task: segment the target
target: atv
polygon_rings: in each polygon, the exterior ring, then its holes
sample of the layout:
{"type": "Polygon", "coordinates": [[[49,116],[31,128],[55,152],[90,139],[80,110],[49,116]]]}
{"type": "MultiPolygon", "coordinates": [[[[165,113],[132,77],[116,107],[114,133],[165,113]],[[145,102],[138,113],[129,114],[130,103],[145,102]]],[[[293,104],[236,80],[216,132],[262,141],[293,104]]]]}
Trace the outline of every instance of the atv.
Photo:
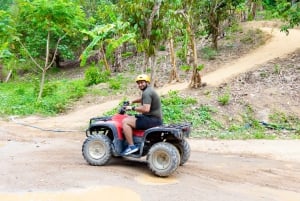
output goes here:
{"type": "Polygon", "coordinates": [[[88,127],[86,131],[86,138],[82,146],[82,153],[84,158],[90,165],[99,166],[106,165],[112,157],[120,158],[125,157],[130,157],[139,158],[146,156],[149,169],[156,175],[162,177],[166,177],[172,174],[177,169],[179,165],[182,165],[187,162],[190,156],[191,149],[186,139],[190,135],[191,129],[191,123],[184,123],[165,125],[150,128],[146,130],[133,130],[133,139],[135,144],[139,147],[138,151],[129,155],[125,156],[121,154],[128,145],[122,131],[122,120],[128,116],[124,107],[130,103],[128,102],[124,102],[119,111],[119,113],[112,116],[96,117],[90,119],[88,127]]]}

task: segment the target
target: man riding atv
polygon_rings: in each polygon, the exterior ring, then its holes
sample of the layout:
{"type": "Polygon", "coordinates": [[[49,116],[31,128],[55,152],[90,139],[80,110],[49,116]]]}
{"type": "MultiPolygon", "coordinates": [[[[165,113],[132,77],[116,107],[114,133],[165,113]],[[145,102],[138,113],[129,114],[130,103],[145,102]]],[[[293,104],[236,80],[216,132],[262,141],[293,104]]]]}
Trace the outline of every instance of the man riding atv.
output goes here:
{"type": "Polygon", "coordinates": [[[108,164],[113,157],[118,158],[141,158],[145,156],[150,170],[156,175],[162,177],[168,176],[175,172],[178,167],[186,163],[190,156],[191,150],[186,138],[190,136],[192,123],[186,122],[162,125],[162,115],[160,98],[153,89],[149,86],[150,78],[146,75],[139,75],[136,79],[137,84],[142,91],[142,97],[131,102],[134,103],[141,103],[141,105],[136,107],[131,105],[125,100],[118,113],[111,116],[94,117],[90,119],[88,127],[86,131],[86,138],[83,143],[82,148],[82,154],[85,160],[91,165],[102,166],[108,164]],[[133,110],[140,113],[136,115],[126,114],[126,110],[133,110]]]}
{"type": "Polygon", "coordinates": [[[133,153],[139,150],[138,146],[134,145],[133,138],[133,129],[144,130],[153,127],[157,126],[162,125],[163,121],[162,120],[162,113],[160,97],[150,85],[150,78],[147,74],[142,74],[137,76],[136,81],[138,87],[142,92],[141,97],[134,100],[129,103],[131,104],[136,103],[140,103],[140,106],[125,106],[124,110],[133,110],[140,113],[140,114],[133,116],[128,116],[122,121],[123,131],[128,144],[128,147],[121,154],[125,156],[133,153]]]}

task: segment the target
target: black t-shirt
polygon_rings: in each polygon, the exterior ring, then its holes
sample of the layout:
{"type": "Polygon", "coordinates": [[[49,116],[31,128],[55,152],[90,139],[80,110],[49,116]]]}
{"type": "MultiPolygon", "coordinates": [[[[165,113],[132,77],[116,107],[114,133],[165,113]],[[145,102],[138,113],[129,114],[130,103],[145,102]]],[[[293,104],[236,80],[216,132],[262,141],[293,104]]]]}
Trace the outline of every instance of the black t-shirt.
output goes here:
{"type": "Polygon", "coordinates": [[[150,116],[154,116],[158,118],[162,119],[162,114],[161,103],[159,95],[155,92],[151,86],[147,86],[147,87],[142,93],[142,105],[145,104],[150,104],[150,111],[147,113],[142,113],[145,115],[150,116]]]}

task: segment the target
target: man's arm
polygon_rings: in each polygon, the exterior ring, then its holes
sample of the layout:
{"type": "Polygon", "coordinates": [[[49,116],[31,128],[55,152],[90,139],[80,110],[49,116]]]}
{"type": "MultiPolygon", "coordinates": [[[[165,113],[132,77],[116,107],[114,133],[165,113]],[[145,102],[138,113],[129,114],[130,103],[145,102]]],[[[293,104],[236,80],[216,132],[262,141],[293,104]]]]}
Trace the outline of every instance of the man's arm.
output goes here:
{"type": "Polygon", "coordinates": [[[143,104],[143,105],[135,107],[134,108],[135,111],[142,113],[148,113],[150,110],[151,105],[149,104],[143,104]]]}
{"type": "MultiPolygon", "coordinates": [[[[149,104],[142,104],[144,105],[132,107],[132,110],[134,107],[134,110],[140,113],[146,113],[150,111],[150,109],[151,105],[149,104]]],[[[139,99],[136,99],[130,102],[130,105],[134,103],[140,103],[142,102],[142,98],[137,98],[139,99]]]]}
{"type": "Polygon", "coordinates": [[[130,102],[130,104],[137,103],[141,103],[141,100],[143,99],[139,98],[137,99],[136,99],[130,102]]]}

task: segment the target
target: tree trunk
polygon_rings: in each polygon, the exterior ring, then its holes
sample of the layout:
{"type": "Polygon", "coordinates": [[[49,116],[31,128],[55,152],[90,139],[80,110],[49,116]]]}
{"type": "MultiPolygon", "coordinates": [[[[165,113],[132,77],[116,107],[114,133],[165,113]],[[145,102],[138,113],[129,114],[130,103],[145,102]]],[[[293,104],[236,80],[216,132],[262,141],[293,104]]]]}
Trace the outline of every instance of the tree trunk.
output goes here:
{"type": "Polygon", "coordinates": [[[191,29],[190,25],[188,24],[187,30],[189,34],[190,39],[190,43],[192,51],[193,57],[193,68],[192,77],[191,81],[189,85],[192,88],[196,88],[201,87],[201,78],[198,68],[197,70],[198,65],[197,58],[197,50],[196,46],[195,35],[193,31],[191,29]]]}
{"type": "Polygon", "coordinates": [[[157,68],[157,63],[156,56],[154,55],[150,58],[151,60],[151,86],[158,87],[159,85],[156,74],[157,68]]]}
{"type": "MultiPolygon", "coordinates": [[[[41,70],[42,71],[42,75],[40,83],[40,89],[37,100],[40,101],[42,97],[44,86],[45,79],[47,70],[51,67],[55,60],[55,57],[52,58],[49,63],[50,46],[50,32],[48,32],[46,47],[46,58],[45,62],[44,67],[38,66],[41,70]]],[[[58,46],[60,42],[65,36],[65,35],[58,39],[55,49],[54,54],[55,55],[56,55],[58,50],[58,46]]]]}
{"type": "Polygon", "coordinates": [[[40,83],[40,88],[38,96],[37,101],[39,101],[43,98],[42,97],[44,86],[46,73],[46,69],[43,69],[42,74],[41,80],[40,83]]]}
{"type": "Polygon", "coordinates": [[[105,69],[110,72],[111,70],[109,65],[105,54],[104,48],[102,45],[101,50],[102,56],[104,63],[105,69]]]}
{"type": "Polygon", "coordinates": [[[147,67],[149,66],[149,57],[147,53],[146,52],[142,53],[144,54],[143,57],[143,62],[142,71],[143,73],[147,71],[147,67]]]}
{"type": "Polygon", "coordinates": [[[251,10],[252,12],[251,11],[252,15],[252,19],[254,20],[256,16],[257,7],[257,3],[256,2],[252,2],[251,10]]]}
{"type": "Polygon", "coordinates": [[[213,29],[212,36],[212,48],[216,50],[218,50],[218,39],[219,33],[218,29],[212,28],[213,29]]]}
{"type": "Polygon", "coordinates": [[[209,16],[209,20],[210,32],[212,35],[212,47],[216,50],[218,49],[218,45],[219,27],[220,22],[219,18],[219,14],[217,10],[219,8],[215,7],[218,5],[213,5],[210,9],[209,16]]]}
{"type": "Polygon", "coordinates": [[[248,13],[247,20],[254,20],[256,16],[256,13],[259,8],[259,2],[256,0],[249,0],[248,3],[248,13]]]}
{"type": "Polygon", "coordinates": [[[217,50],[218,48],[218,44],[219,28],[219,21],[217,16],[213,16],[216,18],[212,19],[211,25],[212,41],[212,45],[213,49],[217,50]]]}
{"type": "MultiPolygon", "coordinates": [[[[49,69],[52,64],[52,62],[48,67],[49,58],[50,48],[49,50],[50,38],[50,32],[48,32],[46,47],[46,58],[44,66],[41,70],[42,70],[42,75],[40,83],[40,88],[38,96],[37,101],[40,101],[42,98],[43,91],[45,79],[46,73],[48,69],[49,69]]],[[[54,61],[55,58],[54,57],[52,61],[54,61]]],[[[56,52],[56,50],[54,54],[55,56],[56,52]]]]}
{"type": "Polygon", "coordinates": [[[150,37],[152,28],[153,20],[155,16],[159,11],[161,4],[162,0],[157,0],[155,3],[154,7],[153,8],[147,24],[146,37],[147,38],[149,39],[150,37]]]}
{"type": "Polygon", "coordinates": [[[4,77],[3,74],[2,70],[3,72],[3,67],[0,63],[0,82],[2,82],[4,77]]]}
{"type": "Polygon", "coordinates": [[[12,70],[11,69],[6,77],[5,82],[5,83],[8,82],[12,74],[12,70]]]}
{"type": "Polygon", "coordinates": [[[176,63],[176,56],[174,50],[174,46],[173,39],[172,37],[169,41],[170,56],[171,70],[169,81],[170,84],[173,80],[176,80],[176,82],[180,82],[180,80],[177,72],[176,63]]]}
{"type": "MultiPolygon", "coordinates": [[[[153,54],[152,50],[151,52],[150,49],[152,44],[151,42],[150,35],[151,37],[152,26],[154,18],[159,11],[162,1],[163,0],[156,0],[155,3],[149,18],[147,23],[145,39],[148,39],[149,41],[149,45],[147,53],[145,56],[144,61],[144,70],[146,70],[149,59],[150,58],[154,55],[155,55],[155,49],[153,54]]],[[[152,71],[151,73],[153,73],[152,71]]]]}
{"type": "Polygon", "coordinates": [[[113,70],[115,72],[121,72],[122,70],[122,46],[121,46],[117,48],[114,53],[114,57],[113,70]]]}

